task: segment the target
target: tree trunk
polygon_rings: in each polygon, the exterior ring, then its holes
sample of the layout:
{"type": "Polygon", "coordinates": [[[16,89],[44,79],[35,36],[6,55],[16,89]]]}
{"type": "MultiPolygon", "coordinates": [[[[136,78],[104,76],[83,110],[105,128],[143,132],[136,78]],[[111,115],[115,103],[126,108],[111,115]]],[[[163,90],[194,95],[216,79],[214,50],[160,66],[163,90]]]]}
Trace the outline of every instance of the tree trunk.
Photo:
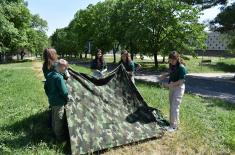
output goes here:
{"type": "Polygon", "coordinates": [[[19,61],[19,53],[17,52],[16,56],[17,54],[17,61],[19,61]]]}
{"type": "Polygon", "coordinates": [[[115,43],[113,49],[113,63],[116,63],[116,54],[118,50],[119,46],[119,43],[115,43]]]}
{"type": "Polygon", "coordinates": [[[131,52],[131,59],[134,60],[134,54],[132,49],[131,52]]]}
{"type": "Polygon", "coordinates": [[[164,54],[162,63],[165,63],[165,56],[164,54]]]}
{"type": "Polygon", "coordinates": [[[20,54],[21,60],[23,60],[25,55],[25,53],[23,49],[20,54]]]}
{"type": "Polygon", "coordinates": [[[87,54],[88,54],[86,50],[85,52],[85,59],[87,59],[87,54]]]}
{"type": "Polygon", "coordinates": [[[6,53],[4,51],[3,56],[3,62],[6,62],[6,53]]]}
{"type": "Polygon", "coordinates": [[[80,59],[84,58],[82,56],[82,52],[80,55],[80,59]]]}
{"type": "Polygon", "coordinates": [[[113,63],[116,63],[116,50],[117,49],[113,48],[113,63]]]}
{"type": "Polygon", "coordinates": [[[155,52],[154,55],[154,60],[155,66],[158,70],[158,65],[157,52],[155,52]]]}

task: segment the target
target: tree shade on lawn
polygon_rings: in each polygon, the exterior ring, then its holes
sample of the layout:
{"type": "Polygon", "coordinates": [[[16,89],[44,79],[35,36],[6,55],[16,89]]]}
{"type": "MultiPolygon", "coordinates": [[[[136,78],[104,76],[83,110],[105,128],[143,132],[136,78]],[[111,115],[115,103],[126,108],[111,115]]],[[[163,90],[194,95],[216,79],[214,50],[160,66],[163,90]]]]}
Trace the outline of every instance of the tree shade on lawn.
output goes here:
{"type": "MultiPolygon", "coordinates": [[[[64,145],[56,144],[53,140],[52,134],[47,127],[47,111],[48,103],[43,88],[43,82],[35,76],[40,72],[32,70],[32,63],[20,63],[0,65],[0,85],[0,105],[1,109],[0,118],[0,154],[59,154],[66,153],[64,145]]],[[[235,130],[234,132],[235,124],[235,107],[229,103],[219,100],[209,99],[205,99],[189,94],[185,94],[181,107],[181,120],[180,129],[174,134],[166,134],[163,138],[146,142],[142,144],[128,146],[108,151],[107,154],[121,155],[119,154],[153,154],[157,152],[161,152],[161,154],[176,154],[177,152],[181,154],[211,154],[216,153],[233,154],[235,150],[235,130]]],[[[157,108],[161,110],[165,116],[168,116],[169,111],[168,94],[168,90],[163,89],[154,84],[137,81],[137,86],[144,98],[149,104],[149,106],[157,108]]],[[[78,66],[76,70],[81,70],[78,66]]],[[[90,73],[88,68],[86,72],[90,73]]],[[[85,73],[85,68],[82,69],[85,73]]]]}

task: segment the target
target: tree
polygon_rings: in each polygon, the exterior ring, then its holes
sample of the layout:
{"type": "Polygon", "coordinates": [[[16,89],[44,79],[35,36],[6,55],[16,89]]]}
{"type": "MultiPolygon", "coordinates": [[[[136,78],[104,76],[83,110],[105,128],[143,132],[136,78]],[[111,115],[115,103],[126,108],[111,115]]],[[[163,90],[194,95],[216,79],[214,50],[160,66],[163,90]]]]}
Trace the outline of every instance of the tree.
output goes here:
{"type": "Polygon", "coordinates": [[[23,0],[14,1],[8,0],[3,0],[1,1],[0,2],[0,36],[0,46],[1,56],[5,57],[6,54],[15,54],[15,51],[20,51],[21,55],[22,60],[23,59],[24,53],[24,49],[27,49],[31,51],[31,52],[35,52],[37,48],[32,45],[34,45],[38,47],[44,46],[45,41],[44,40],[48,40],[44,30],[47,25],[46,21],[42,20],[38,15],[36,16],[32,15],[25,4],[23,0]],[[31,44],[32,40],[36,40],[41,43],[35,44],[31,44]],[[38,40],[36,39],[42,38],[43,36],[43,38],[43,43],[38,40]],[[35,38],[32,37],[37,37],[35,38]]]}
{"type": "Polygon", "coordinates": [[[184,2],[190,5],[197,6],[201,6],[202,9],[207,9],[213,7],[217,5],[224,5],[229,1],[227,0],[182,0],[178,2],[184,2]]]}
{"type": "Polygon", "coordinates": [[[229,34],[227,35],[230,41],[229,47],[231,48],[235,48],[235,15],[235,3],[232,4],[232,5],[225,7],[222,10],[213,21],[210,22],[211,26],[211,29],[214,30],[218,31],[222,33],[229,34]]]}
{"type": "Polygon", "coordinates": [[[94,46],[92,47],[100,48],[107,51],[113,48],[114,58],[114,63],[116,60],[115,54],[120,47],[127,49],[131,52],[132,56],[136,53],[142,53],[154,56],[155,62],[155,66],[158,67],[158,60],[157,58],[158,54],[167,55],[170,50],[178,50],[182,52],[192,52],[197,47],[204,47],[204,43],[206,36],[204,32],[203,33],[204,26],[198,23],[198,19],[200,14],[201,8],[196,5],[197,3],[169,0],[150,0],[107,0],[93,5],[89,5],[85,10],[80,10],[75,14],[74,18],[70,23],[67,28],[61,29],[52,36],[53,43],[57,48],[62,47],[64,51],[68,50],[72,47],[77,50],[81,50],[88,42],[92,42],[94,46]]]}
{"type": "MultiPolygon", "coordinates": [[[[169,49],[169,42],[173,45],[172,49],[177,49],[181,51],[193,51],[197,47],[203,46],[203,43],[206,37],[203,31],[204,27],[198,23],[200,9],[191,6],[185,3],[180,3],[176,1],[169,0],[165,0],[163,4],[161,0],[154,0],[150,1],[146,0],[134,0],[136,1],[127,0],[123,5],[123,9],[124,11],[123,16],[127,18],[123,24],[125,28],[125,35],[126,41],[131,40],[130,43],[134,44],[135,49],[141,49],[145,51],[145,53],[149,53],[153,55],[155,62],[155,66],[158,67],[158,61],[157,56],[160,52],[164,50],[169,49]],[[145,48],[138,47],[135,45],[140,45],[145,48]]],[[[134,46],[130,44],[130,46],[134,46]]]]}

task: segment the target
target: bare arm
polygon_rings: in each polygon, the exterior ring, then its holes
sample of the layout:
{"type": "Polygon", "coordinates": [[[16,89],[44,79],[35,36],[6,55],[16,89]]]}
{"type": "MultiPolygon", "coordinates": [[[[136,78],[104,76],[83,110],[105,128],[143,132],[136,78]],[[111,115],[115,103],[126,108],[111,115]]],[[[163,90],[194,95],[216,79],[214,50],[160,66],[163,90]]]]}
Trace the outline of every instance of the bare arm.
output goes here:
{"type": "Polygon", "coordinates": [[[159,76],[159,80],[163,80],[169,76],[169,73],[165,73],[159,76]]]}

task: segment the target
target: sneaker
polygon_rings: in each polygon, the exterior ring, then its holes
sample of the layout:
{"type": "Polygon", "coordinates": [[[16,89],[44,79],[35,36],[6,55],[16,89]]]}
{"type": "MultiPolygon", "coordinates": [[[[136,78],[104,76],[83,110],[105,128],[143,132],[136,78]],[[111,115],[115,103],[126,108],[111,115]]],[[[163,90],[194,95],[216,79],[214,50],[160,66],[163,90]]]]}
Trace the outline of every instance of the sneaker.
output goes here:
{"type": "Polygon", "coordinates": [[[167,130],[165,131],[171,132],[175,132],[177,129],[173,127],[169,126],[165,128],[167,130]]]}
{"type": "Polygon", "coordinates": [[[166,130],[169,132],[175,132],[176,130],[176,128],[170,127],[166,130]]]}

